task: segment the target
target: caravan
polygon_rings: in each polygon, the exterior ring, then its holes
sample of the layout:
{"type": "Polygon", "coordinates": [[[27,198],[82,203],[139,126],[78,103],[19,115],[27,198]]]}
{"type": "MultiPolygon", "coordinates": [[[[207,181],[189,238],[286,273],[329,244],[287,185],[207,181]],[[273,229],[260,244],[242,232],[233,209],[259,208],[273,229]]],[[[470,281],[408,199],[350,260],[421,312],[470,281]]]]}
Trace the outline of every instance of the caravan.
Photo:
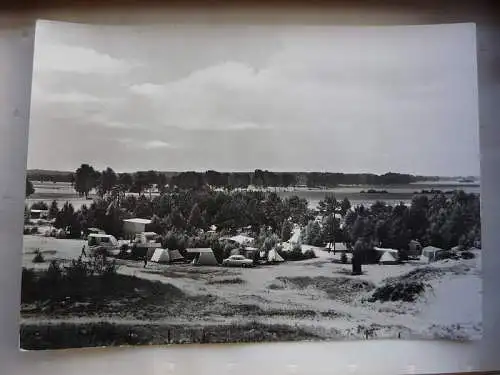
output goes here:
{"type": "Polygon", "coordinates": [[[120,252],[120,246],[117,240],[114,236],[100,233],[92,233],[88,235],[87,243],[90,253],[90,254],[94,254],[104,253],[109,255],[117,256],[120,252]]]}

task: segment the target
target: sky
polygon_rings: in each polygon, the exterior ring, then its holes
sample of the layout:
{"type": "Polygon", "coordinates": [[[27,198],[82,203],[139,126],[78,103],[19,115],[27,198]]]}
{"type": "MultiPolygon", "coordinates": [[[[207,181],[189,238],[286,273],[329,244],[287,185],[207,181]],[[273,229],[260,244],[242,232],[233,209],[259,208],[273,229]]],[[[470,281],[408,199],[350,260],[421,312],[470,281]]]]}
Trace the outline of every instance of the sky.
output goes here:
{"type": "Polygon", "coordinates": [[[220,25],[102,26],[40,21],[36,29],[28,160],[28,169],[75,170],[81,163],[88,163],[101,170],[109,166],[119,172],[142,170],[182,171],[186,170],[251,171],[258,169],[281,171],[363,172],[378,173],[394,172],[441,176],[479,175],[479,148],[475,25],[471,24],[377,27],[220,25]]]}

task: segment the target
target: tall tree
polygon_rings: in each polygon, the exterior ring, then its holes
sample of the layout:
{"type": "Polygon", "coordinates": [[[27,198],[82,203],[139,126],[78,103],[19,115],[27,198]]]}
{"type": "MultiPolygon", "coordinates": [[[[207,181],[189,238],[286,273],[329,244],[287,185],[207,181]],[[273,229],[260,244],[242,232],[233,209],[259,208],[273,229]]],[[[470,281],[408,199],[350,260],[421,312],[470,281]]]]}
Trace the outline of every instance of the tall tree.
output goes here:
{"type": "Polygon", "coordinates": [[[55,219],[59,211],[58,205],[57,201],[53,200],[51,204],[49,210],[49,215],[48,213],[49,219],[55,219]]]}
{"type": "Polygon", "coordinates": [[[101,173],[100,176],[98,183],[98,190],[99,194],[101,197],[111,192],[117,183],[118,179],[116,173],[109,167],[101,173]]]}
{"type": "Polygon", "coordinates": [[[35,193],[35,190],[31,181],[26,176],[26,184],[25,193],[26,197],[28,197],[35,193]]]}
{"type": "Polygon", "coordinates": [[[348,198],[346,196],[342,201],[341,203],[340,210],[341,215],[344,216],[348,213],[351,208],[351,204],[348,198]]]}
{"type": "Polygon", "coordinates": [[[337,241],[338,237],[340,237],[340,224],[333,214],[330,214],[323,220],[322,235],[323,240],[329,244],[333,244],[333,249],[336,250],[335,245],[337,241]]]}
{"type": "Polygon", "coordinates": [[[74,184],[74,188],[80,195],[84,195],[86,199],[88,199],[88,195],[91,190],[96,187],[98,177],[98,173],[94,169],[93,167],[87,164],[83,164],[75,171],[74,184]]]}
{"type": "Polygon", "coordinates": [[[133,185],[133,178],[131,174],[127,173],[120,173],[118,177],[118,179],[117,183],[119,187],[121,193],[123,194],[130,191],[133,185]]]}
{"type": "Polygon", "coordinates": [[[281,240],[284,242],[288,241],[292,236],[293,228],[292,224],[289,220],[285,220],[283,223],[281,231],[281,240]]]}
{"type": "Polygon", "coordinates": [[[188,220],[188,226],[192,229],[196,229],[201,228],[203,227],[202,214],[201,210],[198,204],[195,204],[192,208],[188,220]]]}

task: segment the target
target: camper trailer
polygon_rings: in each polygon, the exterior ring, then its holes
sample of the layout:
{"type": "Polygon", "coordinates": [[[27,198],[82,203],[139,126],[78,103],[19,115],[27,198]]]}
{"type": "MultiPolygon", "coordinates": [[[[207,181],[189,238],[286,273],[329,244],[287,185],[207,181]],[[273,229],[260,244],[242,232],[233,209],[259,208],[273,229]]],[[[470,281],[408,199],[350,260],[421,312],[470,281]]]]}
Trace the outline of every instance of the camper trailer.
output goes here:
{"type": "Polygon", "coordinates": [[[87,243],[89,250],[91,254],[96,254],[102,251],[109,255],[115,256],[119,254],[120,250],[120,244],[114,236],[100,233],[96,234],[97,233],[92,233],[88,235],[87,243]]]}
{"type": "Polygon", "coordinates": [[[157,241],[161,238],[160,237],[157,233],[153,232],[142,232],[138,234],[137,233],[133,242],[137,247],[157,248],[161,248],[161,244],[157,241]]]}

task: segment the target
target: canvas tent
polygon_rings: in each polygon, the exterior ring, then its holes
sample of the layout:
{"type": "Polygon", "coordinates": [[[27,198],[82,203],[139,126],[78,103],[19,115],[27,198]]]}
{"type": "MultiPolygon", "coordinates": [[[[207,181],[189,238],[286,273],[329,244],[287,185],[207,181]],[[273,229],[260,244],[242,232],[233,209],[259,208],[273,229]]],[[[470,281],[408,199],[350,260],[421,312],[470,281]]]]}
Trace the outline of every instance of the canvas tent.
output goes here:
{"type": "Polygon", "coordinates": [[[421,258],[422,261],[432,262],[437,260],[439,254],[445,251],[443,249],[431,246],[426,246],[428,247],[423,248],[421,258]]]}
{"type": "Polygon", "coordinates": [[[246,245],[251,243],[255,240],[253,238],[248,236],[242,235],[241,234],[229,238],[227,239],[233,242],[237,243],[241,245],[246,245]]]}
{"type": "Polygon", "coordinates": [[[273,249],[269,251],[268,256],[268,261],[271,262],[283,262],[284,260],[278,253],[276,250],[277,249],[273,249]]]}
{"type": "Polygon", "coordinates": [[[391,252],[384,252],[379,260],[379,263],[382,264],[393,264],[397,263],[397,255],[391,252]]]}
{"type": "Polygon", "coordinates": [[[191,264],[196,265],[201,265],[214,266],[218,265],[218,262],[211,248],[195,248],[191,249],[187,249],[187,252],[197,254],[191,263],[191,264]]]}
{"type": "Polygon", "coordinates": [[[180,253],[178,250],[172,250],[156,248],[150,259],[150,261],[158,263],[170,263],[184,260],[184,258],[180,253]]]}
{"type": "Polygon", "coordinates": [[[398,258],[398,250],[394,249],[384,248],[375,247],[374,249],[378,254],[380,256],[379,261],[380,264],[393,264],[397,262],[398,258]]]}
{"type": "Polygon", "coordinates": [[[181,261],[185,260],[184,259],[184,258],[179,251],[180,250],[170,250],[169,253],[170,258],[170,262],[181,261]]]}
{"type": "Polygon", "coordinates": [[[238,248],[234,249],[233,248],[230,252],[230,255],[240,255],[240,249],[238,248]]]}
{"type": "Polygon", "coordinates": [[[170,261],[169,251],[166,249],[162,249],[158,248],[156,249],[155,249],[153,254],[150,260],[153,262],[158,263],[169,263],[170,261]]]}

